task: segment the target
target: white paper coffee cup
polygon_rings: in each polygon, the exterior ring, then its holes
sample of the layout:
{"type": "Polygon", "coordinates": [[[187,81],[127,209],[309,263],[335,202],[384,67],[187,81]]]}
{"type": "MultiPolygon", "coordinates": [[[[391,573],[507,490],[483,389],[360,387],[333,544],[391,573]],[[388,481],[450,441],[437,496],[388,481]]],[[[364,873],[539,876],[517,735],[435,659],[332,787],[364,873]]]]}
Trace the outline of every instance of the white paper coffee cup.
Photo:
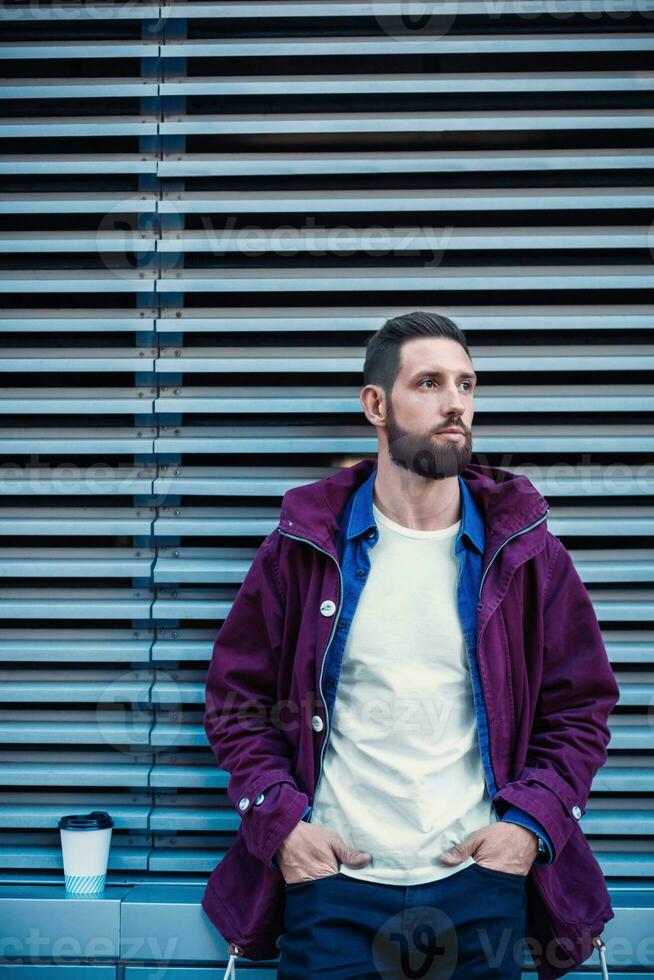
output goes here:
{"type": "Polygon", "coordinates": [[[105,811],[93,811],[87,814],[76,814],[64,816],[60,819],[59,824],[64,867],[65,887],[66,891],[76,894],[95,894],[104,890],[112,830],[114,823],[110,815],[105,811]]]}

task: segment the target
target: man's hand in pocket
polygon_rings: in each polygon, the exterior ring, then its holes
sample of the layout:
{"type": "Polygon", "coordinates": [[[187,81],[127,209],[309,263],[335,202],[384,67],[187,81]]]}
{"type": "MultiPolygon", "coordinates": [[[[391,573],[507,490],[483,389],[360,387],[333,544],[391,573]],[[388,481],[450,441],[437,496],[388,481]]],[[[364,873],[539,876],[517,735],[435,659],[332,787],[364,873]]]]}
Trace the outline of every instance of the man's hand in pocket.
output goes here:
{"type": "Polygon", "coordinates": [[[472,857],[476,863],[484,867],[509,873],[527,875],[538,854],[537,835],[532,831],[520,825],[508,822],[499,821],[472,833],[455,846],[441,853],[438,857],[440,863],[450,866],[459,864],[467,858],[472,857]]]}
{"type": "Polygon", "coordinates": [[[370,863],[372,857],[369,853],[358,850],[350,846],[335,832],[326,827],[301,820],[281,844],[275,855],[278,866],[287,884],[316,879],[338,873],[340,863],[352,868],[361,868],[370,863]]]}

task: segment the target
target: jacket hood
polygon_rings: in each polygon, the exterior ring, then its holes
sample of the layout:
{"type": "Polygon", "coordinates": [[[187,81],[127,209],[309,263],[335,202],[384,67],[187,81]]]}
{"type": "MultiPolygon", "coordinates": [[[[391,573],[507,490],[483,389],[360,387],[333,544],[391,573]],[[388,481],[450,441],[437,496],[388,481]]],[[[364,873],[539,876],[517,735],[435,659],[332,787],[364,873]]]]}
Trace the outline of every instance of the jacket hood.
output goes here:
{"type": "MultiPolygon", "coordinates": [[[[332,549],[336,534],[340,527],[338,519],[350,496],[369,476],[377,464],[377,457],[363,460],[336,473],[303,486],[291,488],[284,494],[280,510],[279,529],[308,538],[320,546],[332,549]]],[[[550,509],[547,501],[526,476],[497,467],[471,463],[460,474],[470,491],[484,518],[488,548],[541,518],[550,509]]]]}

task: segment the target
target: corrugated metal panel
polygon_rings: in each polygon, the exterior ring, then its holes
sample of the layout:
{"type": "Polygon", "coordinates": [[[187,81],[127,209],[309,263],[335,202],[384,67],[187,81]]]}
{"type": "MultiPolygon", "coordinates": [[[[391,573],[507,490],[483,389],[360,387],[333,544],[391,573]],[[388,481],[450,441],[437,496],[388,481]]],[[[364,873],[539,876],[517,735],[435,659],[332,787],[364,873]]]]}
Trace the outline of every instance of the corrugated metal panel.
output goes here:
{"type": "MultiPolygon", "coordinates": [[[[396,1],[268,2],[257,3],[11,4],[0,10],[0,174],[1,473],[0,720],[0,881],[61,881],[57,817],[84,808],[108,808],[116,820],[109,881],[203,883],[239,823],[201,729],[203,684],[213,640],[262,537],[275,525],[282,492],[376,452],[376,438],[360,412],[358,394],[365,342],[388,316],[420,307],[448,313],[465,329],[481,381],[474,432],[477,456],[529,475],[551,504],[550,525],[570,550],[595,604],[621,690],[608,763],[596,778],[583,826],[608,879],[624,931],[630,902],[654,911],[652,704],[654,648],[652,410],[652,225],[654,0],[573,0],[443,3],[417,17],[396,1]]],[[[624,968],[648,964],[634,951],[624,968]]]]}

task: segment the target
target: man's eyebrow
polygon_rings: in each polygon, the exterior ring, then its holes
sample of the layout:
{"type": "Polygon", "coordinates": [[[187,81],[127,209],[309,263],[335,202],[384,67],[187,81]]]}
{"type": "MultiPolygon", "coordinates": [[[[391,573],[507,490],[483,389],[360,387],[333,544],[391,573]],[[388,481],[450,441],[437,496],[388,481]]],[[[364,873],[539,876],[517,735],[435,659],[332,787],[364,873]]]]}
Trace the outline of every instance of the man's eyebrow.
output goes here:
{"type": "MultiPolygon", "coordinates": [[[[424,375],[439,375],[443,373],[441,369],[430,370],[428,367],[415,373],[410,380],[413,381],[424,375]]],[[[462,372],[458,374],[458,378],[465,378],[477,381],[477,375],[473,372],[462,372]]]]}

